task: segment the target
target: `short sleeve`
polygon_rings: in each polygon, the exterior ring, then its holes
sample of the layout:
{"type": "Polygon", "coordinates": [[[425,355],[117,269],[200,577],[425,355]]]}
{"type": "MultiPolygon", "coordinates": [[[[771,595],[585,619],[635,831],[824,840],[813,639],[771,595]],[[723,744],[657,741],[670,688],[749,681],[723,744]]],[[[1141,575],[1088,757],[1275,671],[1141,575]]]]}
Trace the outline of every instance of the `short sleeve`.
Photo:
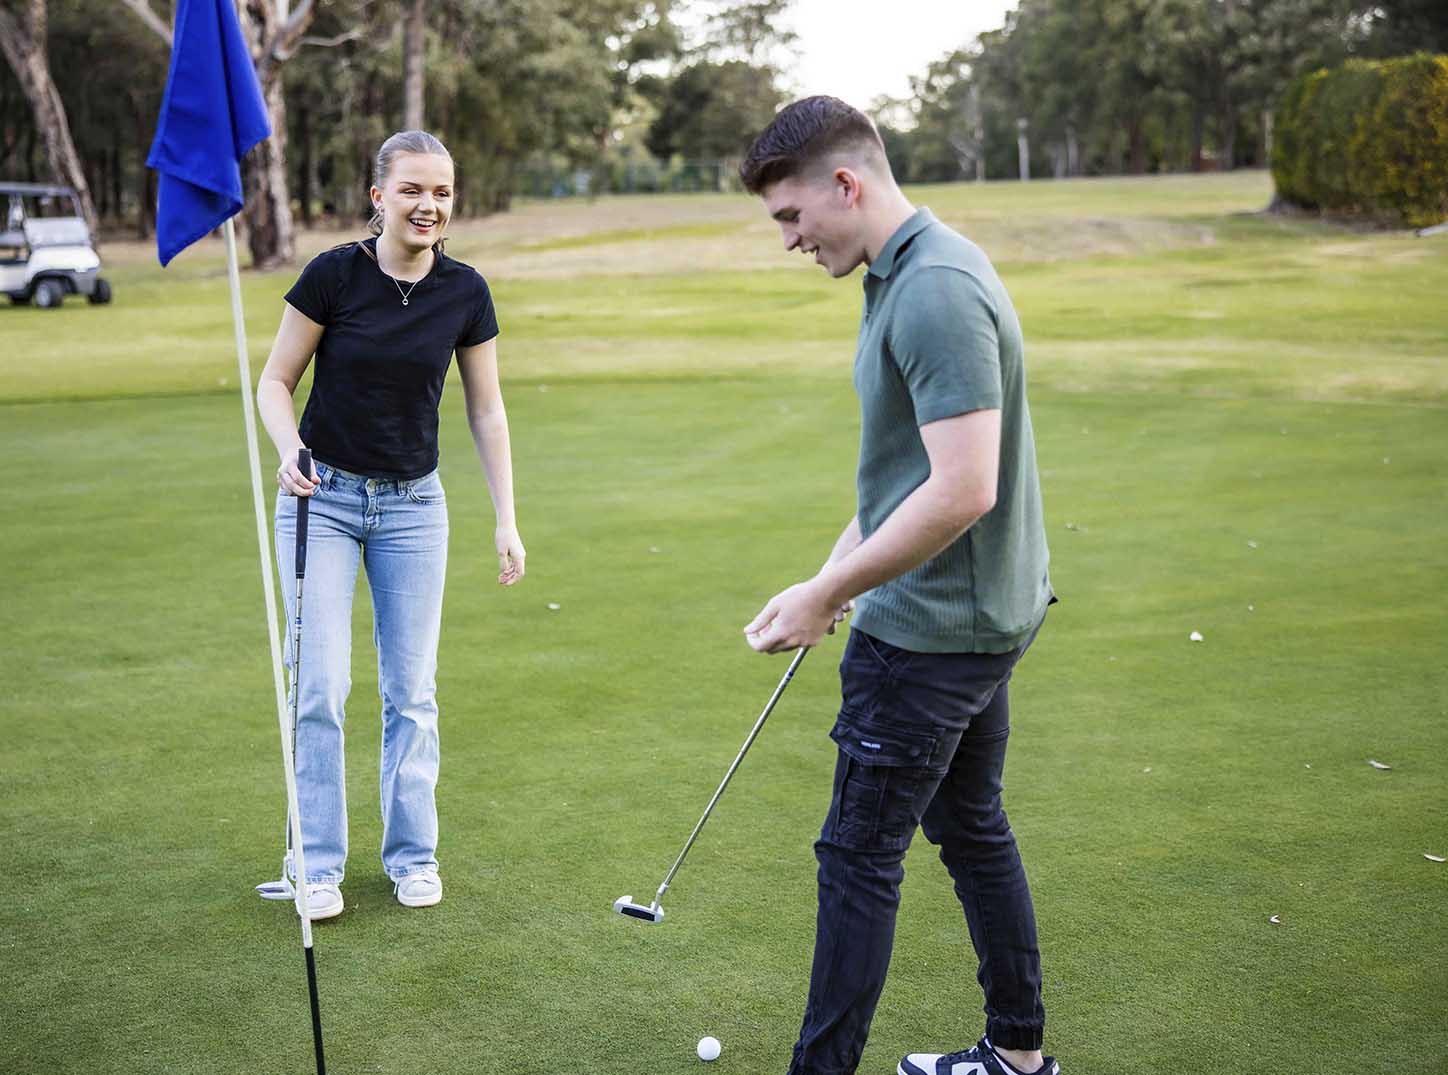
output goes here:
{"type": "Polygon", "coordinates": [[[338,260],[335,251],[329,251],[319,255],[310,261],[292,287],[285,295],[285,301],[315,323],[325,326],[331,324],[335,310],[338,287],[338,260]]]}
{"type": "Polygon", "coordinates": [[[920,425],[978,410],[998,408],[1003,404],[999,344],[994,303],[980,282],[969,273],[943,266],[924,268],[901,283],[888,336],[892,356],[903,377],[920,425]]]}
{"type": "Polygon", "coordinates": [[[490,289],[482,276],[478,275],[476,279],[477,293],[474,298],[474,307],[459,336],[456,347],[470,347],[492,340],[500,333],[490,289]]]}

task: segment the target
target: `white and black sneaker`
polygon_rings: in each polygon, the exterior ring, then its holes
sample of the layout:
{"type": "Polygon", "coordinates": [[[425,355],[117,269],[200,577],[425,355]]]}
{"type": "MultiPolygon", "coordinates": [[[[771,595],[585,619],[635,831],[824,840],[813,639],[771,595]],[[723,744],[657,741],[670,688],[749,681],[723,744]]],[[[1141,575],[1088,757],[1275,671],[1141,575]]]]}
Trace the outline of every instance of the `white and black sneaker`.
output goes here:
{"type": "Polygon", "coordinates": [[[903,1058],[897,1068],[897,1075],[1060,1075],[1060,1068],[1053,1057],[1044,1057],[1042,1065],[1031,1073],[1020,1072],[1001,1058],[991,1046],[988,1040],[983,1038],[977,1045],[965,1050],[947,1054],[913,1053],[903,1058]]]}

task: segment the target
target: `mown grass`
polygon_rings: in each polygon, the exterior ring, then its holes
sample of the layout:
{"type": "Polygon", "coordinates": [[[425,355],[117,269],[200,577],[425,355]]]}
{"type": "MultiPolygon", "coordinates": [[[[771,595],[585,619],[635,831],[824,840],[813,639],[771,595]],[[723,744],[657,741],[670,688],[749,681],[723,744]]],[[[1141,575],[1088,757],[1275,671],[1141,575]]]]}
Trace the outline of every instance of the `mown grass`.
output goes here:
{"type": "MultiPolygon", "coordinates": [[[[1264,181],[1254,177],[942,188],[915,193],[948,219],[979,212],[982,236],[1053,218],[1054,252],[1000,259],[1024,320],[1056,587],[1064,598],[1013,685],[1016,725],[1006,798],[1033,880],[1045,961],[1048,1043],[1072,1073],[1218,1072],[1232,1055],[1302,1075],[1344,1062],[1365,1073],[1448,1067],[1442,925],[1448,888],[1444,803],[1448,385],[1448,254],[1433,242],[1256,218],[1264,181]],[[1101,252],[1105,219],[1121,220],[1122,253],[1101,252]]],[[[779,265],[775,239],[729,200],[643,199],[620,206],[531,206],[459,233],[486,274],[489,235],[652,229],[563,252],[595,261],[578,277],[494,274],[529,576],[515,591],[492,585],[491,518],[453,387],[444,401],[444,463],[454,528],[441,663],[445,903],[424,913],[397,908],[377,864],[375,669],[363,586],[355,626],[349,781],[353,844],[345,916],[316,930],[330,1069],[340,1072],[686,1072],[702,1033],[722,1038],[721,1072],[783,1072],[803,1002],[813,925],[812,841],[828,795],[838,639],[809,658],[676,883],[665,925],[643,928],[607,913],[613,898],[656,886],[782,668],[747,651],[737,633],[765,596],[815,567],[851,510],[856,415],[847,372],[858,288],[779,265]],[[706,227],[717,209],[719,230],[671,240],[695,255],[725,238],[736,253],[681,273],[648,271],[660,227],[706,227]]],[[[8,691],[0,708],[0,821],[10,895],[0,912],[0,1071],[225,1072],[309,1069],[304,979],[294,918],[249,891],[277,869],[283,799],[224,281],[207,246],[162,275],[138,248],[114,247],[115,307],[0,311],[0,443],[20,494],[0,530],[0,646],[8,691]]],[[[943,873],[923,840],[911,851],[894,965],[862,1071],[889,1072],[903,1051],[972,1041],[981,1005],[964,931],[943,873]]],[[[251,350],[262,361],[289,273],[245,277],[251,350]]]]}

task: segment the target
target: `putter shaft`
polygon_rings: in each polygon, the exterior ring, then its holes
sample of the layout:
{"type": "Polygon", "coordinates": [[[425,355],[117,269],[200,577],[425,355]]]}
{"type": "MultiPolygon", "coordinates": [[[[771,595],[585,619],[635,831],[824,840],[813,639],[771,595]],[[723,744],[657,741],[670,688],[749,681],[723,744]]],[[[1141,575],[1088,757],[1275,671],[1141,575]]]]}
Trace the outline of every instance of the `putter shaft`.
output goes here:
{"type": "Polygon", "coordinates": [[[676,860],[661,884],[653,901],[652,909],[658,910],[665,893],[740,764],[808,651],[808,647],[800,647],[736,756],[676,860]]]}

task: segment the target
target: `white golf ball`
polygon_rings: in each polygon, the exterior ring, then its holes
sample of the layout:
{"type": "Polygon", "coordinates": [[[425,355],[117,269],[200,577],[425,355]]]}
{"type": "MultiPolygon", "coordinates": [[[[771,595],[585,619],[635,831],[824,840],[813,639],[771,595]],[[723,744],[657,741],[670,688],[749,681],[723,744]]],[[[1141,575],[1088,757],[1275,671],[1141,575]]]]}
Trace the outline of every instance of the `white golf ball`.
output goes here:
{"type": "Polygon", "coordinates": [[[700,1059],[706,1061],[713,1061],[719,1057],[721,1049],[720,1041],[712,1036],[706,1036],[699,1041],[696,1048],[697,1053],[700,1059]]]}

